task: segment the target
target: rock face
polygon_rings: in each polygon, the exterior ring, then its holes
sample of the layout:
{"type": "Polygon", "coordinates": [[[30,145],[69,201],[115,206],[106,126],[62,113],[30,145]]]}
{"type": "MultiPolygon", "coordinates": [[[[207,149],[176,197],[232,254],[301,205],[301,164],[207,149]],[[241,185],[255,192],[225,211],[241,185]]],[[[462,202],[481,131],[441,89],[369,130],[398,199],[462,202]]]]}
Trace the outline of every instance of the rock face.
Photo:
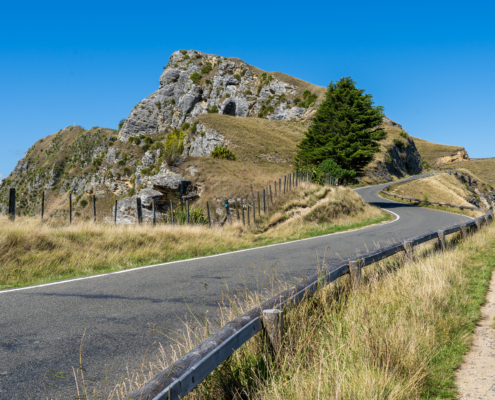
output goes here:
{"type": "Polygon", "coordinates": [[[394,178],[401,178],[407,175],[414,175],[419,173],[423,170],[421,157],[413,141],[409,136],[401,141],[388,146],[384,161],[378,161],[370,167],[365,170],[365,176],[377,182],[390,182],[394,180],[394,178]]]}
{"type": "MultiPolygon", "coordinates": [[[[169,59],[169,63],[165,68],[159,80],[160,85],[158,90],[137,104],[125,122],[118,138],[125,143],[129,138],[155,134],[173,128],[177,128],[190,121],[196,116],[203,113],[214,112],[240,117],[258,116],[280,120],[303,120],[311,118],[317,105],[316,97],[311,101],[297,97],[297,87],[282,81],[267,73],[263,73],[239,59],[207,54],[192,50],[174,52],[169,59]]],[[[193,145],[191,152],[198,153],[197,146],[193,145]]]]}
{"type": "Polygon", "coordinates": [[[456,171],[451,173],[453,175],[473,194],[467,201],[477,207],[480,207],[486,209],[493,210],[495,206],[495,190],[484,184],[475,179],[468,174],[460,171],[456,171]]]}
{"type": "Polygon", "coordinates": [[[470,159],[468,153],[464,150],[459,150],[454,154],[450,156],[447,156],[441,157],[437,160],[436,164],[438,165],[456,163],[460,162],[469,161],[470,159]]]}

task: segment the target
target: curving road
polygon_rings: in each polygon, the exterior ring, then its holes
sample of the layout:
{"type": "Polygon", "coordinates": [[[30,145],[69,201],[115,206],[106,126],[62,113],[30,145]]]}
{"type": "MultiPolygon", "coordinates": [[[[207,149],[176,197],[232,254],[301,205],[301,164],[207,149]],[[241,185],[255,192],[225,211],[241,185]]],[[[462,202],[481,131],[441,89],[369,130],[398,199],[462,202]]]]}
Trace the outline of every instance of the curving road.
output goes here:
{"type": "MultiPolygon", "coordinates": [[[[140,268],[109,274],[100,275],[23,288],[0,291],[0,399],[44,399],[44,373],[49,370],[66,373],[68,377],[72,377],[72,368],[79,366],[79,346],[84,330],[83,361],[87,376],[102,380],[108,370],[109,380],[115,381],[124,373],[127,365],[138,369],[147,348],[157,340],[167,345],[168,341],[164,336],[150,337],[149,324],[164,329],[179,329],[181,325],[177,317],[192,318],[188,308],[201,317],[208,308],[210,316],[216,312],[216,301],[221,300],[221,293],[228,287],[231,292],[245,285],[252,290],[268,285],[274,270],[280,278],[293,279],[312,274],[325,253],[325,262],[330,263],[374,249],[378,246],[467,221],[469,217],[410,206],[381,198],[377,193],[385,184],[355,190],[368,202],[388,210],[397,216],[395,221],[358,230],[219,255],[140,268]]],[[[49,398],[63,399],[74,398],[73,382],[52,378],[46,381],[57,386],[62,390],[48,389],[49,398]]],[[[156,350],[156,344],[148,348],[148,355],[156,350]]]]}

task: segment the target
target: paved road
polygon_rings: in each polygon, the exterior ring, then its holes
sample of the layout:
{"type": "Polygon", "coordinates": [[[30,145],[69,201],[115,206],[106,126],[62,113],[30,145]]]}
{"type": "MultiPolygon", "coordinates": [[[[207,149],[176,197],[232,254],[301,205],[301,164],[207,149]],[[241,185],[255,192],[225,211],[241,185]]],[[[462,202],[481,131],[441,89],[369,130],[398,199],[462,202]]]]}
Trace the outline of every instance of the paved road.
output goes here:
{"type": "MultiPolygon", "coordinates": [[[[194,313],[204,315],[205,308],[215,313],[216,305],[227,285],[231,291],[244,285],[255,291],[260,282],[268,282],[269,271],[275,270],[283,278],[290,279],[314,273],[317,265],[317,255],[321,258],[326,250],[326,261],[337,261],[381,245],[467,221],[468,217],[409,206],[383,199],[376,194],[385,184],[356,190],[366,201],[391,211],[400,217],[393,222],[347,232],[249,250],[131,270],[123,272],[65,281],[55,284],[0,291],[0,399],[44,399],[44,373],[49,370],[66,372],[68,376],[72,376],[72,368],[79,366],[79,346],[84,330],[83,364],[87,371],[86,376],[94,375],[94,379],[104,379],[107,365],[110,379],[120,376],[127,366],[138,368],[147,347],[158,338],[150,336],[149,324],[165,329],[176,329],[180,327],[177,315],[184,317],[189,314],[185,300],[194,313]]],[[[49,383],[56,384],[62,391],[49,389],[50,398],[70,399],[72,383],[50,378],[49,383]]]]}

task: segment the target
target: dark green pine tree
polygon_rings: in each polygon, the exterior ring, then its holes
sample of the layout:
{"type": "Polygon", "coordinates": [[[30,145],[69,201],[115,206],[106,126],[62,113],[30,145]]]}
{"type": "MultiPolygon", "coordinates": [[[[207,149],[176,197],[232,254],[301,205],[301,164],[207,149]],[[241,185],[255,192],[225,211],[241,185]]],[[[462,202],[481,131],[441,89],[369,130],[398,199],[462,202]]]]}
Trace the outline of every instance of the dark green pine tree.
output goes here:
{"type": "Polygon", "coordinates": [[[356,88],[355,83],[350,77],[345,77],[336,83],[330,82],[324,99],[318,108],[314,118],[303,139],[299,145],[299,150],[295,158],[296,166],[302,168],[317,165],[328,159],[333,159],[341,168],[355,171],[358,176],[362,175],[364,167],[372,161],[375,153],[380,150],[379,140],[383,139],[386,135],[385,131],[372,129],[381,124],[383,107],[373,105],[372,95],[364,94],[365,90],[356,88]]]}

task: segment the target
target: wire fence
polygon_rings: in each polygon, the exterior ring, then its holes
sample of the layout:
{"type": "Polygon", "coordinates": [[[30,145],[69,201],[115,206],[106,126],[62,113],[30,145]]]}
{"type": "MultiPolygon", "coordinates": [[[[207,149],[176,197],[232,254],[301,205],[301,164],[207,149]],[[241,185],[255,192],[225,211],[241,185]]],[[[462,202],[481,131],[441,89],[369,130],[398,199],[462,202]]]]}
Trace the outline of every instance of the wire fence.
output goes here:
{"type": "MultiPolygon", "coordinates": [[[[201,224],[211,226],[216,223],[222,225],[226,222],[231,222],[235,218],[243,223],[248,225],[256,223],[256,218],[268,213],[275,200],[298,187],[301,182],[313,182],[313,174],[308,170],[297,170],[275,181],[262,190],[243,196],[236,196],[232,199],[224,199],[224,217],[218,221],[211,217],[215,212],[210,201],[206,201],[206,209],[191,207],[195,203],[188,198],[188,188],[185,181],[181,181],[176,192],[175,200],[160,201],[153,198],[149,204],[144,205],[141,197],[137,196],[135,202],[131,207],[137,223],[149,222],[155,225],[159,223],[178,225],[201,224]]],[[[9,188],[8,217],[14,222],[16,217],[21,215],[21,209],[16,210],[16,188],[9,188]]],[[[115,198],[111,217],[106,216],[105,221],[117,224],[123,215],[119,215],[119,207],[121,200],[115,198]]],[[[74,220],[74,196],[71,192],[67,198],[68,203],[67,210],[63,210],[67,216],[70,225],[74,220]]],[[[91,218],[96,224],[98,212],[98,198],[94,193],[90,198],[91,212],[91,218]]],[[[47,218],[45,214],[46,206],[45,192],[43,191],[41,196],[39,217],[43,220],[47,218]]],[[[325,184],[332,185],[338,185],[338,180],[327,173],[324,178],[325,184]]]]}

